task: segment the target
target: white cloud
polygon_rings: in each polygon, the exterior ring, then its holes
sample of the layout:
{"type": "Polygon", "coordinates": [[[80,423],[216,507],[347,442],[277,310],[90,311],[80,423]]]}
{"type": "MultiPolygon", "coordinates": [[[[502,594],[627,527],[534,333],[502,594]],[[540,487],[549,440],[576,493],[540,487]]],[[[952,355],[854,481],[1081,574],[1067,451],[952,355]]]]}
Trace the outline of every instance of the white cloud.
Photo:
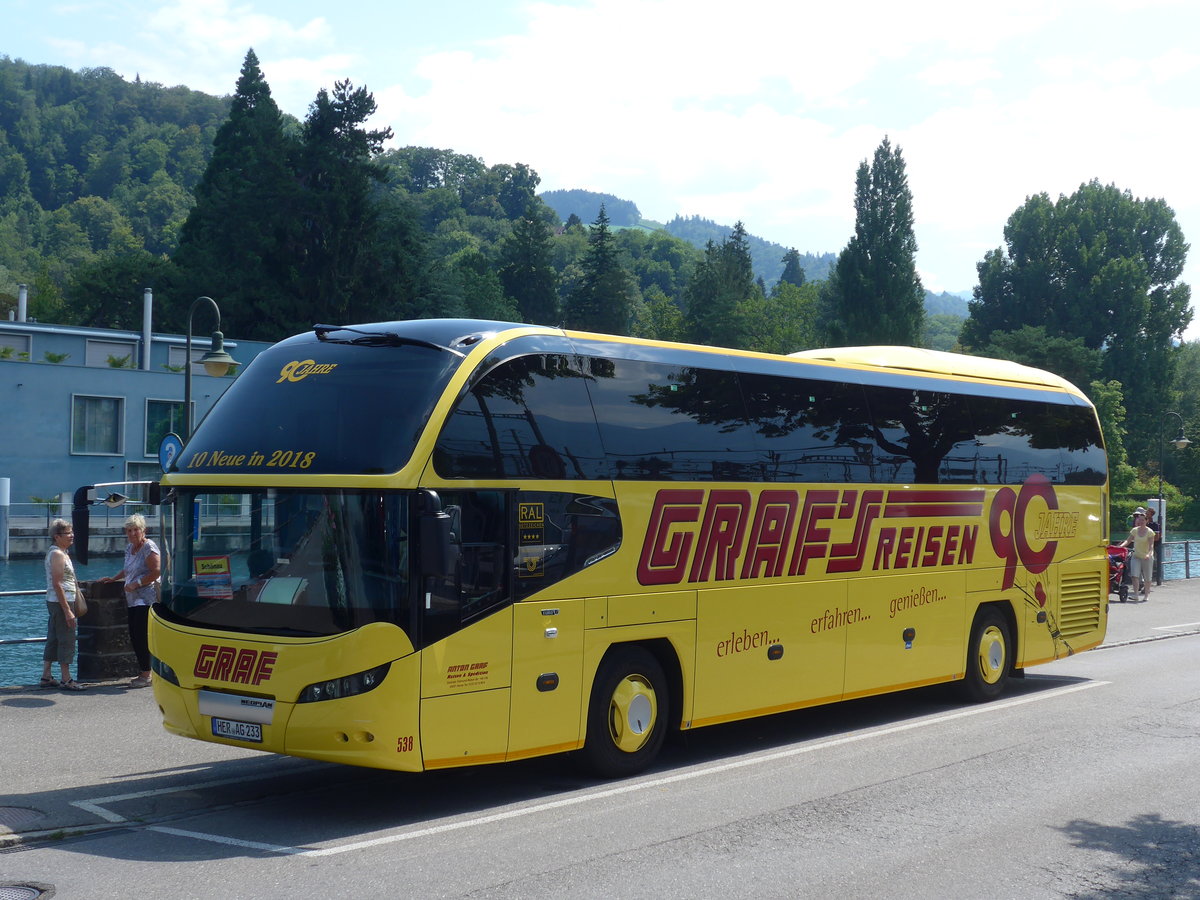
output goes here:
{"type": "MultiPolygon", "coordinates": [[[[121,10],[138,31],[91,35],[59,27],[59,47],[85,65],[108,65],[125,74],[222,93],[231,92],[246,46],[254,45],[278,103],[300,116],[319,88],[346,77],[373,90],[380,109],[373,125],[394,127],[397,143],[441,147],[478,156],[490,164],[524,162],[538,170],[544,187],[588,187],[634,200],[651,219],[693,213],[728,223],[742,218],[750,231],[804,251],[839,250],[852,231],[854,171],[886,135],[903,150],[914,195],[920,266],[930,287],[969,289],[982,252],[1000,244],[1006,218],[1033,192],[1070,193],[1092,177],[1172,204],[1186,233],[1200,247],[1200,182],[1192,177],[1193,148],[1200,145],[1200,105],[1194,88],[1200,57],[1192,42],[1200,17],[1190,0],[1016,0],[999,6],[928,0],[902,5],[886,0],[818,6],[742,0],[734,7],[716,0],[497,0],[482,28],[461,20],[470,0],[450,0],[446,16],[402,5],[372,11],[371,29],[364,31],[361,7],[292,0],[287,6],[254,0],[157,0],[148,16],[131,0],[104,0],[95,9],[121,10]]],[[[1200,282],[1195,261],[1184,278],[1200,282]]]]}

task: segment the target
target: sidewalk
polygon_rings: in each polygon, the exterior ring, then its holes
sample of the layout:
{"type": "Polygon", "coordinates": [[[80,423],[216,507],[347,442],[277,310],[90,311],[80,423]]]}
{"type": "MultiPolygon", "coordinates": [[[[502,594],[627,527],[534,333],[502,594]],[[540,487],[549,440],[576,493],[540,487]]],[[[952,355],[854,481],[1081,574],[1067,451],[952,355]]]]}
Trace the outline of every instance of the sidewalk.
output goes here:
{"type": "Polygon", "coordinates": [[[1113,646],[1193,633],[1200,633],[1200,578],[1165,581],[1162,586],[1152,586],[1149,602],[1131,600],[1125,603],[1118,602],[1115,594],[1110,594],[1108,629],[1104,646],[1113,646]]]}
{"type": "MultiPolygon", "coordinates": [[[[125,689],[124,680],[92,684],[82,693],[43,690],[35,686],[0,688],[0,733],[3,737],[3,761],[0,767],[0,848],[34,840],[114,826],[96,810],[112,808],[112,802],[132,815],[128,801],[147,814],[176,810],[183,787],[210,786],[253,777],[255,772],[280,774],[280,758],[245,749],[182,739],[165,733],[151,689],[125,689]]],[[[1120,603],[1110,596],[1108,633],[1104,648],[1200,633],[1200,579],[1170,581],[1152,590],[1150,601],[1120,603]]],[[[295,760],[296,765],[312,766],[310,762],[295,760]]]]}

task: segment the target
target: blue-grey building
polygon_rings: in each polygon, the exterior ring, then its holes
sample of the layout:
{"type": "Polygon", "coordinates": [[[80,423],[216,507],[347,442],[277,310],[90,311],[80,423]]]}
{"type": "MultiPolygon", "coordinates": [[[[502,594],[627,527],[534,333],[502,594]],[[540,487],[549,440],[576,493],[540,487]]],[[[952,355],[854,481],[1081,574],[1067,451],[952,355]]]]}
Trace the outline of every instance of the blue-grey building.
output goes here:
{"type": "MultiPolygon", "coordinates": [[[[142,332],[54,325],[26,320],[24,302],[9,321],[0,321],[0,479],[8,479],[12,515],[28,514],[35,498],[52,498],[86,484],[158,478],[158,446],[166,433],[183,434],[186,337],[152,331],[152,296],[146,290],[142,332]]],[[[193,327],[191,390],[194,422],[199,422],[245,364],[271,344],[262,342],[225,340],[225,349],[239,365],[223,378],[208,375],[198,360],[210,347],[210,332],[198,334],[193,327]]],[[[202,319],[211,328],[207,313],[202,319]]]]}

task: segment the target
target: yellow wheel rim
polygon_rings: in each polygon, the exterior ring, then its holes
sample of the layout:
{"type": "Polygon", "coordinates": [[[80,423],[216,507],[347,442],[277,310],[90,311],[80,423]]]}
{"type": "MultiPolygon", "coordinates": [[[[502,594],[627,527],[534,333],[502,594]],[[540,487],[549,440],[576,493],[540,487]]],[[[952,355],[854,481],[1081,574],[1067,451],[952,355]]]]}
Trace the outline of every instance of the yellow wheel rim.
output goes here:
{"type": "Polygon", "coordinates": [[[616,687],[610,702],[609,727],[613,744],[623,752],[634,753],[644,746],[652,734],[657,717],[657,702],[655,692],[650,682],[643,676],[631,673],[621,680],[616,687]]]}
{"type": "Polygon", "coordinates": [[[1007,663],[1007,651],[1004,634],[998,626],[992,625],[985,629],[981,636],[978,648],[977,661],[980,675],[983,681],[988,684],[995,684],[1000,681],[1004,674],[1007,663]]]}

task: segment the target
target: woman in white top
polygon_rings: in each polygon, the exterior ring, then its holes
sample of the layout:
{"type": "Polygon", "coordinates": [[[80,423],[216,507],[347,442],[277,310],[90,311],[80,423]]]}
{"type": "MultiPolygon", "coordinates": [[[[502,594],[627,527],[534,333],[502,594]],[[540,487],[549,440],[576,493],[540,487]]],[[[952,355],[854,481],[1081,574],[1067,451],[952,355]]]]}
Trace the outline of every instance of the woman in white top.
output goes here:
{"type": "Polygon", "coordinates": [[[148,617],[150,608],[157,599],[156,585],[160,577],[160,552],[155,542],[146,537],[146,523],[143,516],[135,513],[124,522],[125,533],[129,542],[126,548],[123,569],[114,576],[102,578],[101,582],[124,580],[127,605],[129,633],[140,671],[138,675],[127,684],[129,688],[147,687],[151,685],[150,657],[148,645],[148,617]]]}
{"type": "Polygon", "coordinates": [[[66,690],[79,691],[85,688],[71,677],[70,667],[74,659],[77,627],[74,605],[77,588],[74,569],[68,551],[73,542],[73,529],[71,524],[62,519],[57,519],[51,524],[50,533],[53,544],[45,559],[47,586],[46,602],[49,616],[46,642],[43,654],[43,671],[40,683],[42,687],[60,687],[66,690]],[[53,661],[59,662],[61,681],[55,681],[51,674],[53,661]]]}

